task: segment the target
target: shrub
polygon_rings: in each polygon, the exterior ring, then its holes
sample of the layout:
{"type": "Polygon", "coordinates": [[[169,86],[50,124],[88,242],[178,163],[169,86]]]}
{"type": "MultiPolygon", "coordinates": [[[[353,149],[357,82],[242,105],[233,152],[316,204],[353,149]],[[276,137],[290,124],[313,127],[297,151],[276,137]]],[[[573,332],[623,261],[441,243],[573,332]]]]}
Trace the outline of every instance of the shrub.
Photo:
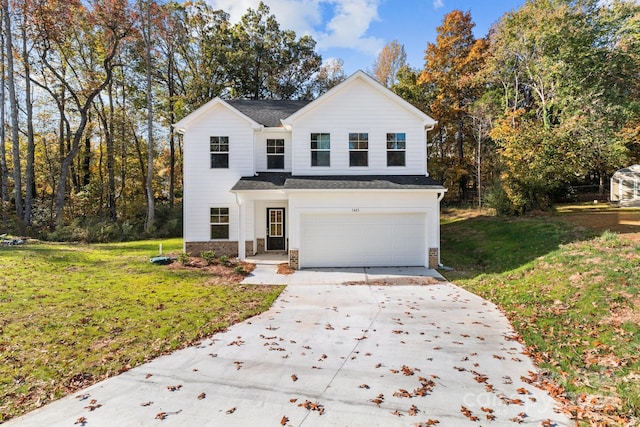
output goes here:
{"type": "Polygon", "coordinates": [[[215,258],[215,251],[205,251],[201,253],[201,258],[203,258],[207,263],[207,265],[211,265],[213,261],[215,258]]]}
{"type": "Polygon", "coordinates": [[[234,273],[239,274],[244,274],[244,269],[242,265],[238,265],[233,269],[234,273]]]}
{"type": "Polygon", "coordinates": [[[224,255],[219,258],[220,263],[225,264],[223,265],[228,265],[229,263],[229,261],[228,256],[224,255]]]}
{"type": "Polygon", "coordinates": [[[184,252],[183,252],[178,255],[178,260],[181,264],[181,265],[185,266],[189,263],[189,259],[190,257],[188,253],[184,252]]]}
{"type": "Polygon", "coordinates": [[[516,214],[515,208],[507,193],[499,183],[495,183],[488,188],[484,198],[485,204],[488,207],[495,209],[497,216],[512,216],[516,214]]]}

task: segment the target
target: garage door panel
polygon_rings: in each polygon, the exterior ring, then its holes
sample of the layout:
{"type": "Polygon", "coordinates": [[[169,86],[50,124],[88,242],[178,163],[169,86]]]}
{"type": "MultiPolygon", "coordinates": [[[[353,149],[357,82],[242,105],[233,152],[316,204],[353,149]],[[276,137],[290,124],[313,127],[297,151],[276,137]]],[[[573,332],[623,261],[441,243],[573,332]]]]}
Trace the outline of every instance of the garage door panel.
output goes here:
{"type": "Polygon", "coordinates": [[[300,260],[302,267],[397,266],[424,265],[426,253],[425,214],[304,214],[301,223],[301,237],[300,260]]]}

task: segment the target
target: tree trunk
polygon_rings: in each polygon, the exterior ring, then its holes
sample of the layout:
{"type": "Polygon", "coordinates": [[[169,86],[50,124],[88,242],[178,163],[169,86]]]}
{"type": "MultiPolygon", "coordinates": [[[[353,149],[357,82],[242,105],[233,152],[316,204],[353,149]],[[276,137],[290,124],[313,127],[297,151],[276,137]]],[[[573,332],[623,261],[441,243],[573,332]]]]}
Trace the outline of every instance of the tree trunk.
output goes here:
{"type": "Polygon", "coordinates": [[[9,13],[9,7],[8,0],[3,0],[4,25],[6,41],[7,79],[7,84],[10,98],[9,102],[10,106],[13,164],[13,171],[15,210],[20,234],[23,234],[23,215],[22,192],[21,170],[20,147],[18,123],[18,109],[16,96],[14,62],[13,51],[11,20],[9,13]]]}
{"type": "Polygon", "coordinates": [[[148,142],[147,174],[146,181],[147,205],[147,216],[145,226],[145,231],[149,232],[154,228],[155,216],[155,206],[153,186],[153,169],[154,149],[153,126],[153,106],[152,81],[151,34],[151,13],[150,0],[147,0],[145,14],[147,22],[143,22],[143,30],[145,46],[146,79],[147,99],[147,120],[148,142]]]}
{"type": "Polygon", "coordinates": [[[175,103],[174,99],[175,93],[175,85],[173,73],[173,52],[170,52],[168,56],[168,85],[169,107],[169,120],[170,118],[169,133],[170,163],[169,166],[170,170],[169,185],[169,204],[170,208],[174,208],[175,198],[175,134],[173,126],[172,126],[175,121],[175,112],[174,114],[175,103]]]}
{"type": "MultiPolygon", "coordinates": [[[[6,219],[5,204],[9,201],[8,190],[8,176],[9,178],[5,148],[6,141],[5,120],[6,111],[5,110],[6,88],[5,84],[0,84],[0,170],[0,212],[2,216],[2,221],[6,223],[6,219]]],[[[0,54],[1,58],[0,65],[0,81],[5,82],[5,58],[6,56],[4,31],[0,31],[0,54]]],[[[2,9],[2,14],[4,17],[4,9],[2,9]]]]}
{"type": "Polygon", "coordinates": [[[31,222],[33,203],[35,188],[35,172],[34,168],[35,156],[35,143],[33,121],[33,105],[31,93],[31,78],[27,44],[26,23],[23,23],[21,28],[23,41],[23,56],[25,79],[25,101],[27,125],[27,159],[25,175],[25,195],[24,224],[31,227],[31,222]]]}
{"type": "Polygon", "coordinates": [[[89,137],[85,137],[84,149],[85,149],[82,165],[82,186],[85,187],[89,185],[91,180],[91,173],[90,169],[91,159],[91,142],[89,137]]]}
{"type": "Polygon", "coordinates": [[[109,112],[109,117],[108,124],[105,124],[107,160],[108,188],[107,202],[108,206],[110,219],[115,222],[117,219],[116,200],[115,177],[115,163],[114,140],[114,111],[113,88],[112,82],[110,82],[108,88],[109,112]]]}

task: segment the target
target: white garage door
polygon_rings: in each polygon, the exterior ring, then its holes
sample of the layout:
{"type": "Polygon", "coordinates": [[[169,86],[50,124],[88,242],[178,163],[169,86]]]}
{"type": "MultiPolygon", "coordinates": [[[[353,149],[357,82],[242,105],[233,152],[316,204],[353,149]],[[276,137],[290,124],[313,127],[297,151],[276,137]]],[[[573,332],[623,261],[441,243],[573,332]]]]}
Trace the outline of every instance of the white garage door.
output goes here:
{"type": "Polygon", "coordinates": [[[374,214],[355,213],[351,214],[302,214],[301,228],[300,267],[349,267],[372,266],[425,266],[426,253],[425,214],[374,214]]]}

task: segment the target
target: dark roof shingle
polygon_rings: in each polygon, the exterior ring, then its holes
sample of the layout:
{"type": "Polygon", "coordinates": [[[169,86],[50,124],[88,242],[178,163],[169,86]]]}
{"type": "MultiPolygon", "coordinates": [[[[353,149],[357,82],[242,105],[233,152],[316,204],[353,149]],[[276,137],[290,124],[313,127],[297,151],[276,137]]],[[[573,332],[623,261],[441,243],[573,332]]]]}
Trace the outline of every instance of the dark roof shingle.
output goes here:
{"type": "Polygon", "coordinates": [[[420,175],[352,175],[330,176],[293,176],[289,173],[276,173],[266,172],[250,177],[243,177],[233,186],[232,191],[271,190],[323,190],[346,189],[371,190],[388,189],[429,189],[444,190],[444,187],[432,178],[420,175]]]}
{"type": "Polygon", "coordinates": [[[291,100],[245,100],[237,99],[225,101],[230,105],[245,115],[261,125],[268,127],[281,127],[281,120],[288,117],[302,108],[311,101],[291,100]]]}

